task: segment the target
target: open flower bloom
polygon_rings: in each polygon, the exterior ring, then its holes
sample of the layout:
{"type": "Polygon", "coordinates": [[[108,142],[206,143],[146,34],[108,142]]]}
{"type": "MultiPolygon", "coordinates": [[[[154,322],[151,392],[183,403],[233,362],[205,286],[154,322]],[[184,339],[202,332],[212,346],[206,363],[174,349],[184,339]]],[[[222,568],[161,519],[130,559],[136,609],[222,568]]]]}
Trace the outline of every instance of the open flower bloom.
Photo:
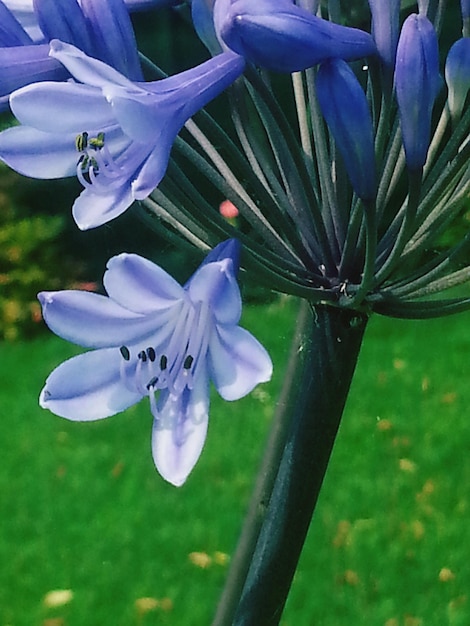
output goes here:
{"type": "MultiPolygon", "coordinates": [[[[50,56],[48,42],[54,38],[76,46],[91,56],[106,62],[132,80],[143,80],[133,29],[124,0],[81,0],[79,4],[74,0],[35,0],[31,3],[0,0],[0,107],[5,108],[10,93],[23,86],[35,82],[49,80],[65,80],[70,76],[60,62],[50,56]]],[[[140,8],[140,1],[136,5],[128,8],[140,8]]]]}
{"type": "Polygon", "coordinates": [[[400,115],[400,121],[407,165],[410,170],[419,170],[425,163],[430,140],[431,120],[433,106],[440,86],[439,63],[439,53],[437,36],[432,24],[424,14],[412,14],[405,20],[401,32],[397,50],[395,73],[395,86],[400,115]]]}
{"type": "Polygon", "coordinates": [[[239,243],[230,239],[214,249],[183,288],[161,268],[136,254],[120,254],[109,261],[103,280],[108,296],[82,291],[43,292],[39,295],[45,321],[56,334],[79,345],[95,349],[64,362],[50,375],[40,396],[41,406],[62,417],[76,421],[96,420],[114,415],[148,396],[153,417],[152,451],[156,467],[164,478],[175,485],[182,485],[200,455],[206,436],[209,406],[209,383],[211,379],[222,398],[231,401],[245,396],[259,383],[270,380],[273,365],[266,351],[252,335],[238,325],[241,313],[241,300],[236,278],[238,267],[239,243]]]}
{"type": "Polygon", "coordinates": [[[82,229],[96,227],[123,213],[134,201],[147,198],[164,176],[173,142],[181,128],[191,116],[226,88],[244,71],[244,59],[231,52],[226,52],[196,67],[166,79],[147,83],[133,83],[113,68],[60,41],[52,41],[51,52],[80,83],[70,81],[65,83],[45,82],[27,86],[11,95],[10,104],[13,112],[22,125],[0,132],[0,158],[14,169],[30,177],[49,179],[76,175],[85,188],[74,204],[73,213],[77,225],[82,229]]]}
{"type": "Polygon", "coordinates": [[[377,53],[376,48],[371,35],[358,29],[343,26],[317,17],[288,0],[216,0],[214,6],[214,20],[216,32],[225,45],[251,62],[264,68],[279,72],[296,72],[313,66],[329,58],[357,59],[377,53]]]}

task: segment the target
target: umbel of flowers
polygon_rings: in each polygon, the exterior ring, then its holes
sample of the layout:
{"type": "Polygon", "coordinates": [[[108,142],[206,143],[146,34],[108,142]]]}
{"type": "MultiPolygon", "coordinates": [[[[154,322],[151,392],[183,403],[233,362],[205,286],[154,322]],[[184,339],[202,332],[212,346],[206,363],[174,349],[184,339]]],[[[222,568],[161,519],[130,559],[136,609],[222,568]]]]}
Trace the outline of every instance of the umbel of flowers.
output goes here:
{"type": "Polygon", "coordinates": [[[20,123],[0,133],[0,159],[24,175],[48,179],[76,176],[84,188],[71,210],[79,229],[98,227],[131,208],[154,218],[154,227],[173,240],[184,237],[202,250],[214,249],[183,288],[147,260],[128,253],[110,259],[104,280],[107,296],[75,292],[41,293],[46,323],[60,336],[94,350],[61,365],[51,374],[41,395],[41,404],[67,419],[97,419],[114,414],[148,395],[154,419],[153,452],[158,469],[173,483],[182,484],[200,454],[207,424],[209,379],[226,400],[240,398],[271,375],[271,361],[259,342],[238,326],[241,302],[235,280],[240,242],[247,276],[275,290],[304,298],[315,312],[303,343],[305,358],[291,384],[295,388],[284,417],[290,424],[279,457],[270,457],[268,506],[261,528],[251,525],[252,550],[234,573],[214,624],[265,625],[278,623],[331,452],[368,318],[374,312],[394,317],[426,319],[470,309],[470,298],[457,288],[470,279],[469,236],[445,245],[443,235],[463,214],[470,190],[468,93],[470,86],[470,3],[447,7],[445,0],[368,2],[370,32],[346,22],[338,2],[310,0],[192,0],[186,13],[210,53],[202,64],[170,77],[144,58],[145,82],[128,11],[143,4],[176,4],[109,0],[34,0],[33,9],[21,14],[16,1],[0,2],[0,94],[20,123]],[[230,129],[214,120],[203,108],[224,91],[231,114],[230,129]],[[462,36],[444,52],[438,39],[448,20],[460,20],[462,36]],[[228,222],[217,209],[225,199],[238,209],[237,223],[228,222]]]}

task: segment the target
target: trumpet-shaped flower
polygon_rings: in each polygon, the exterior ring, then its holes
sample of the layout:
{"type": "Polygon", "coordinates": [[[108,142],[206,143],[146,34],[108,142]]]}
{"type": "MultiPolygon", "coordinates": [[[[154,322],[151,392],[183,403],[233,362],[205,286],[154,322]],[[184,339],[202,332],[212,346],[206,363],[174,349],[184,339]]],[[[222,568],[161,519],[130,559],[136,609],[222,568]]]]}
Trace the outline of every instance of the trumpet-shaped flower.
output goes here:
{"type": "Polygon", "coordinates": [[[123,213],[134,201],[147,197],[160,182],[166,170],[172,145],[181,128],[191,116],[221,92],[243,72],[244,60],[232,52],[224,53],[194,68],[169,78],[149,83],[134,83],[111,67],[86,55],[76,48],[55,40],[51,45],[51,52],[79,82],[60,83],[48,82],[27,86],[12,94],[10,104],[13,112],[23,125],[0,132],[0,157],[14,169],[30,177],[50,179],[77,175],[85,189],[74,204],[73,213],[77,225],[82,229],[96,227],[123,213]]]}
{"type": "Polygon", "coordinates": [[[455,42],[450,49],[446,60],[445,71],[445,77],[448,89],[448,101],[450,113],[455,120],[459,118],[464,106],[470,86],[470,37],[464,37],[455,42]]]}
{"type": "Polygon", "coordinates": [[[376,193],[376,175],[374,147],[374,136],[371,115],[365,94],[355,75],[346,62],[339,59],[332,59],[322,64],[318,72],[316,83],[318,100],[323,114],[341,153],[350,179],[353,187],[358,196],[365,200],[372,200],[376,193]]]}
{"type": "Polygon", "coordinates": [[[397,51],[395,74],[395,86],[400,115],[400,120],[407,165],[410,170],[419,170],[425,163],[430,140],[431,116],[434,103],[440,84],[438,43],[436,33],[432,24],[424,14],[412,14],[405,21],[402,28],[397,51]]]}
{"type": "Polygon", "coordinates": [[[67,360],[51,373],[40,395],[41,406],[62,417],[76,421],[89,421],[108,417],[124,410],[144,398],[148,397],[153,417],[152,451],[156,467],[164,478],[175,485],[182,485],[200,455],[206,436],[209,407],[209,384],[211,379],[222,398],[231,401],[245,396],[259,383],[269,380],[272,372],[272,363],[266,351],[252,335],[238,325],[241,313],[241,300],[236,278],[238,267],[239,243],[229,239],[215,248],[183,288],[161,268],[136,254],[121,254],[109,260],[104,279],[107,296],[81,291],[42,292],[39,296],[47,326],[58,335],[81,346],[95,349],[67,360]]]}
{"type": "Polygon", "coordinates": [[[308,11],[296,5],[290,0],[216,0],[214,7],[214,20],[216,31],[225,45],[255,64],[275,71],[288,73],[303,70],[330,58],[356,59],[377,53],[372,36],[361,30],[342,26],[315,16],[308,11]]]}
{"type": "Polygon", "coordinates": [[[81,0],[79,5],[76,0],[35,0],[30,5],[23,3],[16,3],[11,0],[6,4],[0,0],[0,107],[5,108],[10,94],[15,90],[30,83],[49,80],[65,80],[70,76],[60,62],[50,56],[48,42],[53,39],[58,39],[78,47],[89,55],[105,62],[118,70],[131,80],[143,80],[133,29],[124,0],[81,0]]]}

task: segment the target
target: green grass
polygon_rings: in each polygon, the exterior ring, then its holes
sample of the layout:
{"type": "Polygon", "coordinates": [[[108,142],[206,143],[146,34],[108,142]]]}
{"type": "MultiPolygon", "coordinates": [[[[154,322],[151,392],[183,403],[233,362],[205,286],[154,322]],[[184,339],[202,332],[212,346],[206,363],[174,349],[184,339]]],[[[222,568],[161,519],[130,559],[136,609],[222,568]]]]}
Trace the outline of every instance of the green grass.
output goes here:
{"type": "MultiPolygon", "coordinates": [[[[1,434],[0,447],[0,626],[208,626],[227,570],[223,556],[233,551],[279,386],[295,315],[292,302],[248,308],[243,322],[269,347],[276,365],[274,380],[240,402],[224,403],[214,396],[208,440],[202,458],[186,485],[179,490],[168,485],[155,473],[150,454],[151,415],[145,403],[109,420],[87,424],[72,424],[37,408],[37,395],[50,369],[76,351],[74,347],[50,335],[33,342],[1,345],[0,380],[1,434]],[[68,604],[54,608],[43,603],[47,592],[71,588],[74,597],[68,604]],[[151,609],[138,601],[147,597],[160,601],[151,609]]],[[[470,622],[470,535],[469,384],[470,329],[465,315],[431,322],[404,322],[376,317],[370,323],[341,429],[283,621],[283,626],[467,626],[470,622]]]]}

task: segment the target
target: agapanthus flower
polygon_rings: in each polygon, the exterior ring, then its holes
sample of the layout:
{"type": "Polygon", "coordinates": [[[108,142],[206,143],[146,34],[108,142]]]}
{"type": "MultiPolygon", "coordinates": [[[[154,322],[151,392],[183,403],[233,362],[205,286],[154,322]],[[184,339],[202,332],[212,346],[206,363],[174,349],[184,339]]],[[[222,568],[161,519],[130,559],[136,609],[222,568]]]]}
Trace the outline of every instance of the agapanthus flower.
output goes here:
{"type": "Polygon", "coordinates": [[[333,22],[319,18],[288,0],[216,0],[214,6],[214,17],[215,29],[221,41],[232,50],[243,56],[252,63],[277,72],[296,72],[313,66],[329,58],[342,58],[346,60],[352,60],[376,54],[376,47],[370,34],[358,29],[342,26],[333,22]]]}
{"type": "Polygon", "coordinates": [[[236,276],[238,270],[239,244],[233,239],[216,246],[183,288],[160,267],[135,254],[121,254],[109,260],[103,282],[108,296],[78,290],[39,293],[45,321],[52,331],[75,344],[94,349],[62,363],[49,376],[40,396],[41,406],[64,418],[75,421],[98,420],[115,414],[148,397],[153,418],[152,449],[155,465],[164,478],[175,485],[181,485],[186,479],[200,455],[206,436],[208,420],[210,380],[224,400],[232,401],[245,396],[258,384],[270,380],[273,365],[266,350],[249,332],[239,326],[242,304],[236,276]]]}
{"type": "Polygon", "coordinates": [[[332,59],[320,65],[316,82],[318,99],[323,114],[344,160],[345,166],[354,189],[358,196],[365,200],[372,200],[376,193],[376,175],[374,145],[374,135],[371,115],[365,94],[354,73],[345,61],[338,59],[332,59]]]}
{"type": "Polygon", "coordinates": [[[49,179],[77,175],[85,189],[73,205],[73,215],[78,226],[83,229],[99,226],[124,212],[134,201],[146,198],[160,182],[166,170],[172,145],[178,132],[190,117],[227,87],[244,71],[243,58],[231,52],[223,53],[194,68],[169,78],[149,83],[132,82],[113,68],[86,55],[76,48],[55,40],[51,45],[51,54],[62,63],[78,82],[45,82],[27,86],[11,95],[10,104],[13,112],[22,125],[0,132],[0,158],[14,169],[30,177],[49,179]]]}
{"type": "Polygon", "coordinates": [[[49,40],[58,39],[76,46],[91,56],[106,62],[132,80],[143,80],[133,29],[124,0],[81,0],[79,4],[74,0],[35,0],[31,4],[16,3],[11,0],[5,3],[0,0],[0,107],[6,108],[9,94],[16,89],[33,82],[49,80],[65,81],[69,76],[62,64],[49,55],[49,40]]]}
{"type": "Polygon", "coordinates": [[[430,140],[431,118],[433,106],[440,86],[439,63],[439,54],[437,36],[432,24],[424,14],[412,14],[404,22],[398,43],[395,72],[395,86],[400,115],[400,120],[407,165],[411,170],[419,170],[425,163],[430,140]]]}

